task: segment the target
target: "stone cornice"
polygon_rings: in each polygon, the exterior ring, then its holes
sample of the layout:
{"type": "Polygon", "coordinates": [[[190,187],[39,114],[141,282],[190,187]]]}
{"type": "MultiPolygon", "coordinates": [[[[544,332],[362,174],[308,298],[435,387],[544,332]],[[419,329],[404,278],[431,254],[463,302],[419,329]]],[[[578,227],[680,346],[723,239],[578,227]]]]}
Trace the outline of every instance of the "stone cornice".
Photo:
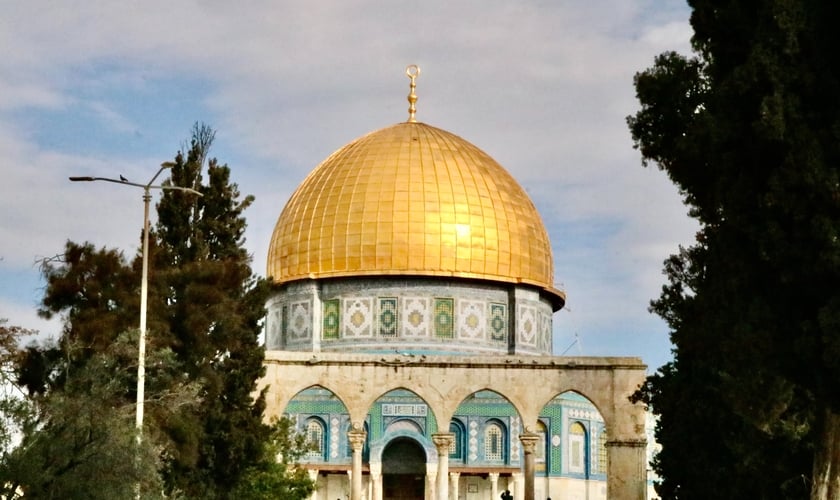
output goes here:
{"type": "Polygon", "coordinates": [[[275,351],[266,351],[265,360],[267,364],[277,363],[286,365],[339,364],[345,365],[416,366],[461,368],[481,368],[518,367],[534,369],[597,370],[609,369],[646,370],[647,366],[637,357],[584,357],[507,355],[495,356],[462,356],[403,354],[399,353],[389,354],[366,354],[354,353],[275,351]]]}

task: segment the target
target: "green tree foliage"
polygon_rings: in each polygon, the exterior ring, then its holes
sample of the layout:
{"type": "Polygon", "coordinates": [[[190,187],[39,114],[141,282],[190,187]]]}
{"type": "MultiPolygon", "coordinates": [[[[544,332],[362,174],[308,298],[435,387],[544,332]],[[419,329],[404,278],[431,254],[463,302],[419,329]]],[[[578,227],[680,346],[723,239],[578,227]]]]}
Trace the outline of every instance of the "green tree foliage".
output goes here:
{"type": "MultiPolygon", "coordinates": [[[[209,127],[196,124],[188,150],[176,156],[170,175],[162,184],[193,188],[203,196],[177,190],[163,190],[157,208],[157,222],[150,239],[150,250],[147,353],[171,353],[147,367],[144,439],[157,445],[166,494],[178,493],[188,498],[225,499],[259,468],[277,475],[274,480],[305,489],[311,484],[307,478],[274,466],[274,453],[268,453],[275,430],[263,422],[264,394],[255,394],[257,380],[263,373],[264,348],[259,343],[268,284],[251,273],[250,257],[244,249],[245,211],[254,197],[241,197],[236,185],[230,182],[230,169],[207,157],[215,135],[209,127]],[[192,403],[173,404],[165,395],[184,393],[175,389],[187,383],[194,387],[192,403]]],[[[68,242],[63,255],[45,263],[44,272],[47,282],[41,313],[47,316],[60,313],[66,320],[63,335],[56,346],[27,349],[20,365],[20,380],[32,393],[55,397],[76,383],[74,378],[118,338],[117,333],[136,327],[140,278],[140,255],[127,265],[121,252],[68,242]]],[[[119,381],[122,401],[129,405],[136,397],[136,345],[132,367],[119,381]]]]}
{"type": "Polygon", "coordinates": [[[63,314],[66,319],[57,346],[29,346],[23,355],[19,377],[22,384],[32,393],[43,393],[50,387],[60,387],[64,382],[64,377],[73,371],[72,367],[85,363],[94,353],[104,351],[117,337],[119,333],[137,324],[139,305],[137,298],[140,279],[139,266],[129,267],[122,252],[106,248],[97,249],[90,243],[80,244],[67,241],[63,254],[42,261],[41,270],[47,284],[39,313],[46,318],[51,318],[56,314],[63,314]]]}
{"type": "Polygon", "coordinates": [[[239,500],[269,500],[280,498],[291,500],[303,500],[310,497],[315,488],[314,483],[309,479],[306,470],[293,466],[310,447],[304,434],[296,433],[293,420],[285,418],[272,422],[270,438],[263,450],[266,458],[246,469],[242,479],[234,492],[233,497],[239,500]]]}
{"type": "Polygon", "coordinates": [[[840,34],[835,25],[840,9],[837,3],[784,0],[737,2],[691,0],[694,58],[668,53],[658,56],[653,67],[637,75],[635,82],[641,110],[627,121],[645,163],[655,162],[678,187],[700,227],[695,245],[669,258],[664,269],[669,282],[651,308],[670,324],[675,359],[650,378],[638,396],[661,415],[656,437],[664,447],[655,466],[662,478],[660,493],[666,498],[840,498],[840,211],[840,34]]]}
{"type": "Polygon", "coordinates": [[[250,195],[241,200],[237,185],[230,182],[230,169],[211,158],[207,163],[207,182],[203,183],[202,170],[215,134],[205,126],[196,124],[189,152],[177,155],[170,182],[198,190],[204,196],[198,197],[179,191],[165,191],[159,204],[154,263],[159,301],[157,319],[160,323],[160,333],[153,342],[171,348],[177,355],[189,378],[202,381],[202,406],[193,420],[179,423],[170,429],[180,440],[170,463],[169,480],[188,495],[203,498],[224,498],[239,481],[246,467],[261,458],[271,429],[263,423],[264,397],[252,397],[257,379],[263,374],[264,349],[259,343],[268,284],[252,275],[249,256],[243,247],[246,223],[242,213],[254,200],[250,195]]]}
{"type": "Polygon", "coordinates": [[[21,353],[19,346],[24,338],[34,332],[16,326],[8,325],[7,319],[0,319],[0,497],[9,500],[17,498],[20,491],[16,477],[9,473],[13,460],[13,453],[18,444],[19,438],[32,424],[34,410],[24,391],[18,383],[17,368],[21,353]]]}
{"type": "MultiPolygon", "coordinates": [[[[28,405],[20,421],[21,442],[8,450],[0,464],[0,485],[4,485],[4,498],[84,498],[98,499],[132,498],[139,489],[141,498],[159,498],[163,487],[157,450],[151,438],[138,445],[134,425],[134,405],[125,401],[126,383],[132,379],[131,368],[136,369],[136,334],[120,336],[102,351],[93,353],[88,363],[76,366],[71,377],[65,377],[61,390],[53,390],[18,399],[28,405]]],[[[195,390],[186,382],[157,393],[158,400],[151,403],[167,407],[169,412],[184,405],[195,405],[197,401],[195,390]]],[[[152,366],[164,366],[171,362],[171,353],[157,352],[150,359],[152,366]]],[[[150,370],[150,379],[153,386],[159,383],[157,370],[150,370]]]]}

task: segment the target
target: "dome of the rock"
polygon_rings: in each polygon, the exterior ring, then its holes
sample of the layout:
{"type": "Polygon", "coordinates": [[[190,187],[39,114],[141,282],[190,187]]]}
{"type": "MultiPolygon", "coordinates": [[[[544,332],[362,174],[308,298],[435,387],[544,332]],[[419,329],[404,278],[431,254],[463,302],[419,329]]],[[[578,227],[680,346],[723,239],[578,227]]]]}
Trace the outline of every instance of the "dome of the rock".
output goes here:
{"type": "Polygon", "coordinates": [[[422,123],[405,122],[372,132],[346,145],[327,158],[303,181],[284,208],[277,222],[269,249],[267,274],[280,284],[301,279],[359,276],[428,276],[466,278],[533,285],[549,295],[555,308],[562,307],[565,297],[553,284],[553,266],[550,242],[541,219],[528,195],[506,170],[480,149],[454,134],[422,123]]]}

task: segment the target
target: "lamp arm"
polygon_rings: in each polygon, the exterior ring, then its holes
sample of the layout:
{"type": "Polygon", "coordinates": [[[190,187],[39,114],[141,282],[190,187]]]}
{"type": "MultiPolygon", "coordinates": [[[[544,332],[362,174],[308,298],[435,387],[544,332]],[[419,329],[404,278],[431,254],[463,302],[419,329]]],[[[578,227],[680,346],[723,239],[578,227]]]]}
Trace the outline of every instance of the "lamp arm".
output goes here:
{"type": "Polygon", "coordinates": [[[86,176],[78,177],[71,176],[68,180],[76,182],[83,181],[103,181],[115,183],[117,184],[133,186],[143,188],[145,189],[148,185],[136,183],[128,181],[124,181],[117,179],[101,177],[90,177],[86,176]]]}
{"type": "Polygon", "coordinates": [[[173,186],[155,185],[151,185],[147,187],[150,189],[171,190],[175,190],[187,192],[201,197],[203,194],[198,191],[194,189],[180,186],[173,186]]]}
{"type": "Polygon", "coordinates": [[[203,196],[203,194],[194,189],[180,186],[148,185],[136,183],[128,181],[124,181],[117,179],[101,177],[77,176],[68,177],[70,181],[79,182],[102,181],[143,188],[145,190],[155,189],[166,190],[178,190],[190,193],[199,196],[203,196]]]}

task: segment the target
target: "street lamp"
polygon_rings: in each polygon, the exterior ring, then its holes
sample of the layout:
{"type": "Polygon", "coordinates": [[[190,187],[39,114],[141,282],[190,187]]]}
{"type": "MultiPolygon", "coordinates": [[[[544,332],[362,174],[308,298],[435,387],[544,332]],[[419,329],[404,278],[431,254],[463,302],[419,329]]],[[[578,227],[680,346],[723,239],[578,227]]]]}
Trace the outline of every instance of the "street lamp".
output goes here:
{"type": "Polygon", "coordinates": [[[150,189],[169,190],[179,190],[202,196],[200,192],[190,188],[175,186],[152,185],[163,170],[171,168],[176,164],[172,162],[163,162],[158,171],[147,184],[142,184],[131,182],[121,176],[117,179],[101,177],[69,177],[70,181],[76,182],[95,181],[102,181],[143,188],[144,214],[142,260],[141,294],[139,336],[137,389],[136,410],[136,424],[138,445],[142,440],[142,430],[144,414],[145,364],[145,349],[148,285],[149,221],[149,207],[151,199],[150,189]]]}

